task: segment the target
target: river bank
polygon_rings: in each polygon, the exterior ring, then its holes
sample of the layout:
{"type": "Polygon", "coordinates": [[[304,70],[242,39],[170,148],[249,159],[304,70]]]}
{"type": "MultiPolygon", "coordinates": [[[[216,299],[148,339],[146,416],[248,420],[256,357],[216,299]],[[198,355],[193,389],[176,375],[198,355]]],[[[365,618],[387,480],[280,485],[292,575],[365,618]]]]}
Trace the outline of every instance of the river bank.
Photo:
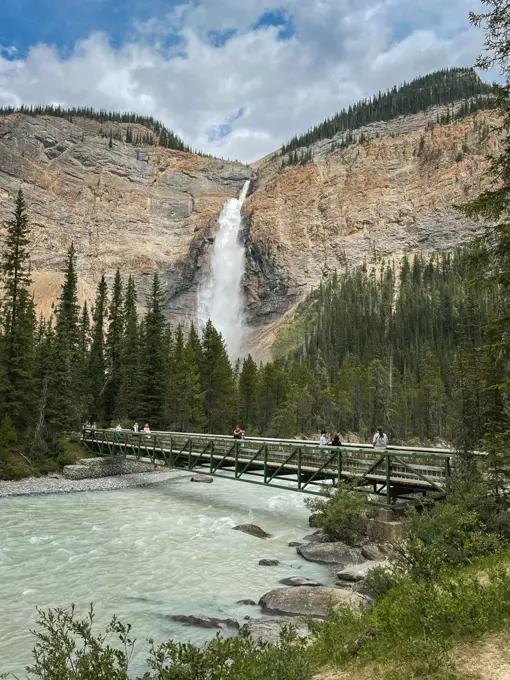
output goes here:
{"type": "Polygon", "coordinates": [[[90,479],[68,479],[57,473],[42,477],[29,477],[19,480],[0,480],[0,498],[23,496],[58,494],[64,494],[80,492],[109,491],[160,484],[169,480],[189,477],[189,473],[174,470],[168,471],[159,470],[152,472],[146,472],[90,479]]]}

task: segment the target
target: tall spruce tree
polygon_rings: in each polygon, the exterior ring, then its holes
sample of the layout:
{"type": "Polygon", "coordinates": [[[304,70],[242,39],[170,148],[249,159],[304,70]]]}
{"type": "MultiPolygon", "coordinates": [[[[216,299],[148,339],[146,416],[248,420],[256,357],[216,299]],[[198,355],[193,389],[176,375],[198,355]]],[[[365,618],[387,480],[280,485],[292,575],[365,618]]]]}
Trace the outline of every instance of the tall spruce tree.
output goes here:
{"type": "Polygon", "coordinates": [[[16,428],[21,432],[29,425],[34,416],[36,401],[34,368],[35,314],[33,301],[28,289],[31,282],[28,248],[29,242],[29,226],[23,194],[20,189],[17,196],[13,219],[6,224],[7,232],[1,266],[1,280],[4,289],[3,293],[1,325],[2,326],[4,378],[2,393],[3,415],[9,417],[16,428]]]}
{"type": "Polygon", "coordinates": [[[117,412],[117,401],[120,389],[121,377],[121,369],[122,349],[124,325],[123,308],[123,291],[122,282],[119,269],[117,269],[114,281],[109,311],[108,324],[108,328],[106,340],[106,381],[104,403],[105,418],[107,422],[111,421],[117,412]]]}
{"type": "Polygon", "coordinates": [[[93,322],[91,346],[89,357],[88,368],[90,391],[90,398],[89,409],[90,417],[94,420],[105,418],[106,361],[105,352],[105,325],[108,313],[107,310],[107,296],[108,294],[106,280],[103,274],[98,285],[93,313],[93,322]]]}
{"type": "Polygon", "coordinates": [[[228,433],[234,425],[235,415],[234,383],[232,367],[226,349],[225,343],[221,335],[209,320],[205,328],[202,339],[201,383],[204,396],[204,407],[206,419],[206,428],[208,433],[228,433]]]}
{"type": "Polygon", "coordinates": [[[120,378],[119,393],[117,403],[117,418],[124,420],[131,420],[139,418],[139,401],[141,384],[140,361],[141,363],[139,328],[137,314],[137,293],[133,277],[129,275],[123,310],[123,336],[122,340],[119,376],[120,378]]]}
{"type": "Polygon", "coordinates": [[[82,340],[80,333],[80,308],[78,303],[77,290],[76,251],[72,243],[67,256],[64,278],[56,311],[55,335],[52,345],[52,356],[48,371],[48,398],[46,408],[47,427],[51,437],[55,437],[60,431],[72,431],[80,427],[85,408],[84,397],[79,378],[83,370],[82,340]]]}
{"type": "Polygon", "coordinates": [[[167,327],[163,311],[164,297],[157,271],[154,276],[150,293],[147,300],[147,311],[144,321],[141,348],[141,359],[140,363],[142,373],[140,403],[140,409],[143,417],[154,429],[163,428],[165,419],[165,408],[167,401],[168,375],[168,336],[166,331],[167,327]]]}
{"type": "Polygon", "coordinates": [[[250,354],[243,362],[239,377],[238,398],[239,398],[238,419],[244,428],[256,428],[259,421],[260,395],[260,385],[258,368],[250,354]]]}
{"type": "Polygon", "coordinates": [[[205,419],[203,407],[203,398],[198,367],[195,354],[189,345],[185,343],[182,329],[180,326],[176,329],[171,364],[169,394],[169,423],[172,430],[184,432],[201,432],[205,424],[205,419]]]}

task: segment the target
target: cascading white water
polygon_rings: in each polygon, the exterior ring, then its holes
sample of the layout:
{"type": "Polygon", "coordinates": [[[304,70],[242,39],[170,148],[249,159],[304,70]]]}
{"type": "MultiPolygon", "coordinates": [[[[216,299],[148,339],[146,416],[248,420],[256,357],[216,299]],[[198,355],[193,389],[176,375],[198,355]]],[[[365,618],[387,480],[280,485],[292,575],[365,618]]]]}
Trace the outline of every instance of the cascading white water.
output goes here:
{"type": "Polygon", "coordinates": [[[197,301],[198,321],[202,328],[210,318],[217,330],[223,335],[230,356],[235,358],[239,356],[243,338],[244,325],[242,289],[241,285],[244,272],[244,246],[238,239],[242,221],[241,208],[246,198],[249,186],[249,180],[244,186],[238,199],[228,199],[218,219],[219,229],[214,242],[210,272],[199,288],[197,301]]]}

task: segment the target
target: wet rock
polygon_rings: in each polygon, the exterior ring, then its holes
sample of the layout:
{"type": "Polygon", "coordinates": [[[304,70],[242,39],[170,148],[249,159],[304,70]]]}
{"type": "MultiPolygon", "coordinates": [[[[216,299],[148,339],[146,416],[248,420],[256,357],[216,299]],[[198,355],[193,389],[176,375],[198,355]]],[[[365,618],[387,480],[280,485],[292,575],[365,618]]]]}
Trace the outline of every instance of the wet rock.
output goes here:
{"type": "Polygon", "coordinates": [[[330,609],[347,605],[357,609],[364,605],[364,600],[360,595],[351,591],[338,588],[321,586],[317,587],[304,586],[293,588],[277,588],[263,595],[259,602],[263,614],[294,617],[295,616],[308,616],[325,619],[330,609]]]}
{"type": "Polygon", "coordinates": [[[211,629],[211,628],[226,629],[239,629],[239,622],[234,619],[222,619],[204,616],[180,615],[170,615],[169,618],[174,621],[180,622],[186,625],[211,629]]]}
{"type": "Polygon", "coordinates": [[[254,640],[275,644],[279,641],[281,631],[283,627],[291,625],[296,628],[297,637],[310,637],[310,632],[306,623],[296,619],[289,621],[289,617],[272,617],[251,618],[250,621],[242,626],[242,630],[248,630],[254,640]]]}
{"type": "Polygon", "coordinates": [[[254,600],[250,599],[241,599],[236,602],[236,604],[243,605],[256,606],[257,603],[254,600]]]}
{"type": "Polygon", "coordinates": [[[296,541],[292,541],[288,543],[288,547],[298,547],[304,544],[301,542],[296,541]]]}
{"type": "Polygon", "coordinates": [[[309,523],[310,528],[318,528],[317,519],[319,515],[317,514],[313,514],[309,516],[308,524],[309,523]]]}
{"type": "Polygon", "coordinates": [[[199,475],[195,475],[193,476],[192,476],[190,481],[192,482],[201,483],[207,483],[209,484],[213,482],[213,478],[211,477],[199,475]]]}
{"type": "Polygon", "coordinates": [[[383,567],[387,566],[387,562],[380,562],[376,564],[372,561],[369,561],[362,564],[348,566],[337,573],[337,578],[342,581],[355,582],[360,581],[365,579],[369,571],[375,568],[373,567],[379,566],[383,567]]]}
{"type": "Polygon", "coordinates": [[[297,552],[308,561],[329,565],[340,565],[344,567],[355,564],[361,564],[365,562],[365,558],[362,555],[360,549],[352,548],[340,542],[332,543],[309,543],[297,548],[297,552]]]}
{"type": "Polygon", "coordinates": [[[386,556],[378,545],[374,544],[368,544],[363,546],[361,550],[361,554],[368,560],[377,561],[383,561],[386,556]]]}
{"type": "Polygon", "coordinates": [[[279,565],[279,561],[275,559],[262,559],[258,562],[260,566],[277,566],[279,565]]]}
{"type": "Polygon", "coordinates": [[[250,535],[261,538],[269,538],[271,534],[268,534],[258,526],[251,524],[244,524],[233,527],[233,530],[241,531],[250,535]]]}
{"type": "MultiPolygon", "coordinates": [[[[373,603],[379,598],[379,594],[366,580],[362,580],[357,582],[352,585],[352,592],[357,593],[365,598],[368,602],[373,603]]],[[[344,582],[345,586],[348,586],[347,582],[344,582]]]]}
{"type": "Polygon", "coordinates": [[[279,583],[283,585],[296,587],[301,586],[306,586],[315,587],[322,586],[322,584],[306,577],[295,576],[286,578],[280,580],[279,583]]]}

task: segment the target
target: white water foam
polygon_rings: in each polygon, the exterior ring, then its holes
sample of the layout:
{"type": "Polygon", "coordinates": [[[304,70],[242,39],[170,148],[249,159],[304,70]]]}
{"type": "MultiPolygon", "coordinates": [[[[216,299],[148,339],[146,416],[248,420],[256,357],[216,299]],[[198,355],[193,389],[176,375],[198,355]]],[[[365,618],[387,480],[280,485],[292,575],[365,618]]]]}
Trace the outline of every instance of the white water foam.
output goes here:
{"type": "Polygon", "coordinates": [[[202,330],[209,319],[224,338],[230,357],[237,358],[240,353],[245,328],[243,310],[242,278],[244,273],[245,249],[239,238],[242,221],[241,210],[249,188],[249,180],[244,186],[238,199],[228,199],[218,219],[219,229],[214,242],[210,272],[199,288],[197,302],[198,321],[202,330]]]}

